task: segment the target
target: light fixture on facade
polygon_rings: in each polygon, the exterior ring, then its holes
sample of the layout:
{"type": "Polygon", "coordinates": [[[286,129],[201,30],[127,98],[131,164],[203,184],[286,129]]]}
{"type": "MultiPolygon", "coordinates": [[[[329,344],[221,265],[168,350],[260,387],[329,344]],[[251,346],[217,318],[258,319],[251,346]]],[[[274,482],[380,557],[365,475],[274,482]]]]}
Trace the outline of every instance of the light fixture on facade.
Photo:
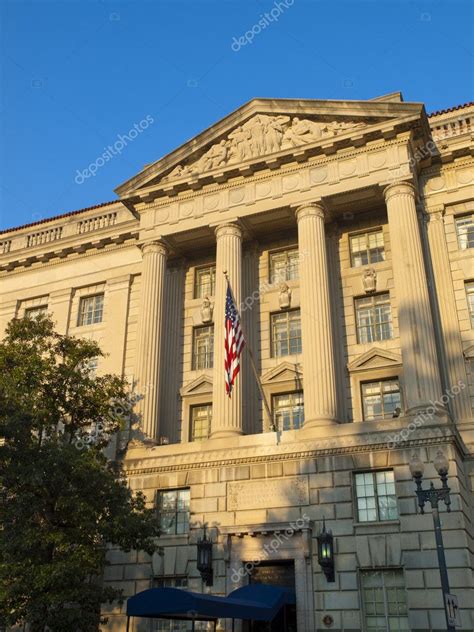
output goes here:
{"type": "Polygon", "coordinates": [[[328,582],[335,582],[334,557],[334,544],[332,532],[326,530],[325,521],[323,518],[323,526],[322,530],[317,537],[318,545],[318,560],[328,582]]]}
{"type": "Polygon", "coordinates": [[[201,575],[201,577],[207,586],[212,586],[213,584],[212,550],[212,541],[206,537],[206,528],[204,525],[204,532],[203,537],[198,539],[197,544],[197,568],[201,575]]]}

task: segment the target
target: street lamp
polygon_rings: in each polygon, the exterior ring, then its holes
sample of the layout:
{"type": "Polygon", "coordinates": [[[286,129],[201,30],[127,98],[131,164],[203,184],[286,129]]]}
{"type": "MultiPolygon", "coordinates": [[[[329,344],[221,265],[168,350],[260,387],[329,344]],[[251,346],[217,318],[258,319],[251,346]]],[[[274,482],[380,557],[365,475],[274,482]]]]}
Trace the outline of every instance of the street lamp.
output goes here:
{"type": "Polygon", "coordinates": [[[450,489],[447,483],[447,475],[449,467],[448,460],[439,449],[433,463],[440,477],[442,484],[442,488],[435,488],[432,481],[428,489],[422,489],[422,478],[424,470],[424,465],[418,455],[413,455],[412,460],[409,465],[411,473],[416,483],[416,493],[421,514],[424,514],[424,506],[427,501],[431,504],[435,534],[438,559],[446,619],[448,632],[455,632],[455,627],[451,622],[451,618],[448,612],[448,601],[447,597],[450,593],[448,577],[439,513],[439,502],[444,501],[447,511],[450,512],[450,489]]]}
{"type": "Polygon", "coordinates": [[[317,535],[318,549],[318,560],[328,582],[335,582],[334,557],[334,544],[332,532],[326,530],[325,521],[323,518],[323,527],[321,532],[317,535]]]}
{"type": "Polygon", "coordinates": [[[199,538],[197,542],[197,568],[200,573],[203,580],[207,586],[213,586],[212,548],[212,541],[206,537],[206,528],[204,525],[204,531],[203,538],[199,538]]]}

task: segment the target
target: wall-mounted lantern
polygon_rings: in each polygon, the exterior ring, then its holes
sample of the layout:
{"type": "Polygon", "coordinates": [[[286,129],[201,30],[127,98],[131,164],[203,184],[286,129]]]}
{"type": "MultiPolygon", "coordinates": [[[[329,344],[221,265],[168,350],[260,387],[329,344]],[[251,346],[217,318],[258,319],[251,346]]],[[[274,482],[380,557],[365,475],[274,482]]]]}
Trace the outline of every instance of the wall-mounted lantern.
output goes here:
{"type": "Polygon", "coordinates": [[[335,582],[334,557],[334,544],[332,532],[326,530],[325,521],[323,518],[323,526],[322,530],[317,537],[318,545],[318,560],[328,582],[335,582]]]}
{"type": "Polygon", "coordinates": [[[213,585],[212,549],[212,541],[206,537],[206,528],[204,525],[204,532],[203,537],[198,539],[197,544],[197,568],[201,575],[202,579],[208,587],[213,585]]]}

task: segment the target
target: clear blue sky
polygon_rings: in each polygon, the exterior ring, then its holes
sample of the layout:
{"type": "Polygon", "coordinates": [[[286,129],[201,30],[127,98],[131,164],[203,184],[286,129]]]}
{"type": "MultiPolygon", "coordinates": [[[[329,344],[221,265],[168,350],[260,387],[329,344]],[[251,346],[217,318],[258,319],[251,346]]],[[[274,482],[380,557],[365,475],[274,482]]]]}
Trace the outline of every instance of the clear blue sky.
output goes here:
{"type": "Polygon", "coordinates": [[[1,103],[0,228],[10,227],[114,199],[113,189],[148,163],[154,161],[251,98],[274,97],[364,99],[401,89],[405,99],[425,102],[428,112],[473,100],[473,0],[390,1],[382,0],[350,1],[289,0],[272,22],[263,16],[276,7],[274,0],[172,0],[96,1],[0,0],[3,49],[1,72],[1,103]],[[148,116],[155,121],[91,177],[78,184],[78,175],[118,139],[148,116]],[[262,19],[268,24],[238,51],[237,40],[262,19]]]}

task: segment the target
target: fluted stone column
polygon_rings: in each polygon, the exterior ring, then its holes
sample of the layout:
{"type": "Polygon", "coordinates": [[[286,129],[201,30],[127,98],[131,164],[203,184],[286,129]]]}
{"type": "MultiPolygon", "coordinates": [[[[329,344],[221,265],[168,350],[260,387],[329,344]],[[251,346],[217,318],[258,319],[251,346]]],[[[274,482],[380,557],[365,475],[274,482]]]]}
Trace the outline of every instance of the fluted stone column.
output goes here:
{"type": "Polygon", "coordinates": [[[241,296],[242,240],[242,233],[240,228],[237,224],[229,223],[217,226],[215,230],[217,243],[216,262],[216,282],[214,312],[214,358],[213,381],[213,410],[211,432],[211,438],[218,438],[242,434],[242,360],[241,364],[241,371],[238,375],[230,399],[225,392],[224,352],[226,281],[223,271],[227,272],[238,307],[240,306],[241,296]]]}
{"type": "Polygon", "coordinates": [[[384,194],[387,208],[392,256],[392,263],[398,309],[398,316],[404,376],[404,404],[409,414],[425,408],[440,398],[442,394],[435,340],[428,288],[415,200],[416,193],[412,184],[407,182],[392,183],[384,189],[384,194]]]}
{"type": "Polygon", "coordinates": [[[296,208],[296,215],[298,226],[300,288],[304,386],[305,428],[333,423],[337,421],[337,399],[335,369],[335,361],[331,314],[330,293],[324,220],[325,212],[321,204],[309,203],[296,208]]]}
{"type": "Polygon", "coordinates": [[[137,381],[137,392],[144,397],[139,403],[138,410],[142,417],[141,428],[144,435],[149,439],[157,441],[159,437],[160,358],[163,317],[163,302],[166,266],[167,250],[166,246],[157,240],[144,245],[142,249],[143,255],[143,263],[141,281],[141,297],[138,318],[136,375],[137,381]]]}

